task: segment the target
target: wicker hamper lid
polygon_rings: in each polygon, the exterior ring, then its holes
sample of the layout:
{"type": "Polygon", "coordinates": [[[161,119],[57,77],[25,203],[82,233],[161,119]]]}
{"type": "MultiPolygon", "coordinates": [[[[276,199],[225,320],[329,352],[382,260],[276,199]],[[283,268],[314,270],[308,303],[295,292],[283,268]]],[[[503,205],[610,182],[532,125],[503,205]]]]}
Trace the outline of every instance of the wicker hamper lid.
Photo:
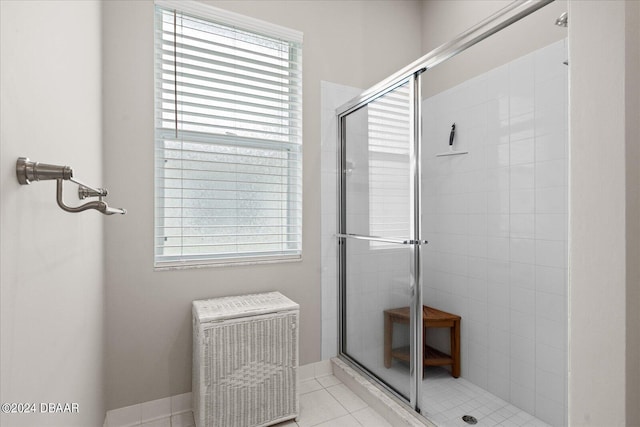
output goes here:
{"type": "Polygon", "coordinates": [[[289,310],[299,310],[299,305],[278,292],[269,292],[265,293],[233,296],[193,301],[193,315],[201,322],[205,322],[250,316],[289,310]]]}

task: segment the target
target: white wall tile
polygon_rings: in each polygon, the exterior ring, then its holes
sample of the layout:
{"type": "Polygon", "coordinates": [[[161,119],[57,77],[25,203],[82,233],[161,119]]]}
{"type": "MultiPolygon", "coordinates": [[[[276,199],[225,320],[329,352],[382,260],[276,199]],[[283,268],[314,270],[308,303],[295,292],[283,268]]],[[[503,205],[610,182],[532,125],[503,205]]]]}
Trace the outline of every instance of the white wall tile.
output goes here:
{"type": "Polygon", "coordinates": [[[536,206],[536,202],[534,190],[515,190],[510,192],[510,210],[512,214],[531,214],[535,212],[536,206]]]}
{"type": "MultiPolygon", "coordinates": [[[[511,286],[510,291],[510,305],[511,309],[522,313],[531,315],[535,314],[535,291],[531,289],[522,288],[515,286],[511,286]]],[[[513,323],[513,317],[512,320],[513,323]]]]}
{"type": "Polygon", "coordinates": [[[543,266],[537,265],[535,268],[536,291],[553,293],[560,295],[566,295],[567,270],[563,268],[543,266]]]}
{"type": "Polygon", "coordinates": [[[565,425],[565,415],[566,411],[564,406],[552,400],[541,394],[536,394],[535,411],[535,416],[548,423],[555,426],[565,425]]]}
{"type": "MultiPolygon", "coordinates": [[[[519,116],[512,116],[510,119],[510,133],[509,138],[511,142],[525,139],[529,139],[533,138],[535,134],[534,127],[534,113],[527,113],[519,116]]],[[[546,117],[542,117],[541,120],[546,119],[546,117]]],[[[513,102],[513,99],[510,101],[513,102]]]]}
{"type": "Polygon", "coordinates": [[[509,262],[494,260],[487,260],[487,278],[488,282],[491,282],[505,284],[509,284],[510,266],[509,262]]]}
{"type": "Polygon", "coordinates": [[[486,236],[491,237],[501,237],[505,238],[510,236],[510,229],[511,217],[506,214],[486,214],[486,236]]]}
{"type": "Polygon", "coordinates": [[[563,130],[552,133],[548,133],[535,137],[535,157],[536,161],[541,162],[558,159],[566,159],[567,155],[567,133],[563,130]]]}
{"type": "MultiPolygon", "coordinates": [[[[490,327],[488,331],[489,340],[488,345],[490,351],[493,356],[500,355],[499,357],[508,360],[510,352],[509,312],[508,309],[502,309],[503,313],[506,313],[506,322],[499,318],[496,323],[498,328],[490,327]]],[[[496,315],[493,313],[489,313],[492,320],[496,315]]]]}
{"type": "Polygon", "coordinates": [[[526,164],[519,164],[511,166],[510,171],[510,186],[511,190],[530,189],[534,188],[535,181],[534,168],[534,163],[528,163],[526,164]]]}
{"type": "Polygon", "coordinates": [[[565,132],[567,128],[567,111],[566,107],[562,108],[554,108],[542,110],[536,110],[535,117],[535,133],[536,137],[542,135],[553,133],[558,133],[565,132]]]}
{"type": "Polygon", "coordinates": [[[567,241],[568,237],[567,230],[567,214],[544,214],[540,213],[535,215],[535,235],[536,239],[545,240],[558,240],[567,241]]]}
{"type": "Polygon", "coordinates": [[[509,285],[506,283],[502,283],[489,281],[487,286],[488,292],[488,299],[490,306],[509,307],[510,302],[510,298],[509,285]]]}
{"type": "Polygon", "coordinates": [[[531,314],[512,309],[510,313],[510,321],[511,331],[512,335],[517,335],[524,338],[529,338],[533,340],[535,339],[535,318],[532,310],[531,314]]]}
{"type": "Polygon", "coordinates": [[[567,213],[567,192],[566,187],[553,187],[551,188],[536,189],[535,194],[535,213],[545,213],[547,214],[552,213],[567,213]]]}
{"type": "Polygon", "coordinates": [[[488,169],[493,169],[505,167],[509,166],[510,162],[510,148],[509,144],[502,143],[500,144],[491,144],[486,147],[486,165],[488,169]]]}
{"type": "Polygon", "coordinates": [[[511,238],[510,241],[510,258],[511,262],[524,263],[534,264],[535,260],[535,239],[521,239],[511,238]]]}
{"type": "Polygon", "coordinates": [[[567,260],[566,247],[566,243],[563,241],[558,241],[536,240],[535,257],[535,261],[537,265],[553,267],[565,268],[567,260]]]}
{"type": "Polygon", "coordinates": [[[564,350],[538,342],[536,345],[536,356],[535,360],[537,369],[549,372],[558,377],[562,377],[566,376],[566,353],[564,350]]]}
{"type": "Polygon", "coordinates": [[[474,257],[468,257],[468,276],[471,278],[476,278],[486,280],[488,276],[488,262],[486,258],[474,257]]]}
{"type": "MultiPolygon", "coordinates": [[[[538,84],[559,75],[567,75],[567,66],[562,62],[568,59],[567,55],[566,42],[565,40],[561,40],[535,52],[534,55],[535,79],[536,84],[538,84]]],[[[564,89],[566,92],[566,87],[564,89]]]]}
{"type": "Polygon", "coordinates": [[[508,167],[500,167],[502,168],[489,169],[487,172],[487,189],[494,191],[505,191],[509,189],[510,171],[508,167]]]}
{"type": "Polygon", "coordinates": [[[536,292],[536,316],[539,318],[544,318],[561,323],[567,319],[567,303],[566,298],[562,295],[540,292],[536,292]]]}
{"type": "Polygon", "coordinates": [[[564,404],[564,400],[566,396],[565,382],[566,380],[564,376],[541,370],[536,370],[536,377],[535,388],[537,393],[544,396],[549,399],[560,404],[564,404]]]}
{"type": "Polygon", "coordinates": [[[509,63],[500,67],[494,69],[488,72],[486,81],[487,83],[487,99],[502,99],[509,96],[509,63]]]}
{"type": "Polygon", "coordinates": [[[536,343],[539,344],[545,345],[559,349],[566,349],[566,322],[558,322],[543,318],[536,318],[536,343]]]}
{"type": "Polygon", "coordinates": [[[509,124],[510,122],[508,118],[500,118],[494,121],[490,119],[492,115],[502,115],[505,111],[507,116],[509,107],[508,98],[506,98],[506,103],[502,100],[497,101],[495,107],[495,112],[493,107],[489,106],[488,117],[490,118],[487,130],[487,146],[494,144],[508,144],[510,140],[510,129],[509,124]]]}
{"type": "Polygon", "coordinates": [[[529,388],[512,381],[510,385],[510,400],[514,405],[523,410],[530,413],[534,413],[535,409],[535,394],[534,387],[529,388]]]}
{"type": "Polygon", "coordinates": [[[510,145],[510,165],[526,164],[533,163],[535,159],[535,146],[534,139],[526,139],[524,140],[512,141],[510,145]]]}
{"type": "Polygon", "coordinates": [[[511,359],[511,381],[524,387],[533,390],[535,387],[536,374],[534,365],[517,359],[511,359]]]}
{"type": "Polygon", "coordinates": [[[533,58],[530,56],[525,56],[509,64],[509,83],[510,113],[511,117],[521,115],[533,111],[534,107],[534,75],[533,58]]]}
{"type": "MultiPolygon", "coordinates": [[[[510,385],[508,375],[503,376],[494,374],[488,376],[488,390],[495,395],[505,400],[509,400],[510,396],[510,385]]],[[[505,367],[503,365],[502,369],[505,367]]]]}
{"type": "MultiPolygon", "coordinates": [[[[510,198],[511,196],[509,191],[487,191],[487,213],[498,214],[508,214],[510,210],[510,198]]],[[[531,213],[533,210],[533,206],[531,206],[530,212],[520,212],[523,213],[531,213]]],[[[531,202],[533,204],[533,196],[531,202]]]]}
{"type": "Polygon", "coordinates": [[[529,289],[535,289],[535,266],[531,264],[512,262],[510,264],[510,277],[509,281],[512,286],[517,287],[529,289]]]}
{"type": "Polygon", "coordinates": [[[567,163],[565,159],[558,159],[556,160],[552,160],[536,163],[535,168],[535,184],[536,188],[557,187],[565,187],[567,179],[567,163]]]}
{"type": "Polygon", "coordinates": [[[534,354],[535,356],[535,338],[523,337],[515,334],[511,334],[510,339],[510,343],[511,359],[514,360],[514,359],[531,364],[535,363],[534,354]]]}
{"type": "MultiPolygon", "coordinates": [[[[468,277],[468,295],[470,299],[477,301],[481,301],[486,302],[488,293],[487,288],[487,283],[486,279],[482,279],[474,277],[468,277]]],[[[486,311],[486,304],[485,309],[486,311]]]]}
{"type": "Polygon", "coordinates": [[[487,257],[490,259],[500,261],[509,261],[509,238],[493,237],[487,237],[487,257]]]}

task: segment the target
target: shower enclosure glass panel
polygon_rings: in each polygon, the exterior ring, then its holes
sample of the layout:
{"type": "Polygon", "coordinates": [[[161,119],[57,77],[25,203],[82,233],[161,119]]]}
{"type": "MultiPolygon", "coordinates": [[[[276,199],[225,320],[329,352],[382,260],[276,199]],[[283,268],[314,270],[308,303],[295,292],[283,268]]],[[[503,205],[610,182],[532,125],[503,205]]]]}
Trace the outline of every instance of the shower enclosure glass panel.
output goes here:
{"type": "Polygon", "coordinates": [[[534,2],[517,1],[338,108],[340,157],[338,252],[340,291],[340,355],[403,397],[410,407],[437,424],[457,425],[474,415],[481,424],[567,425],[567,152],[567,45],[564,32],[550,34],[544,23],[553,23],[564,7],[560,1],[542,10],[550,0],[534,2]],[[515,47],[513,40],[526,40],[515,47]]]}
{"type": "Polygon", "coordinates": [[[400,365],[409,363],[409,324],[397,326],[392,345],[398,352],[391,365],[389,360],[385,361],[385,338],[384,310],[410,306],[410,274],[412,247],[404,242],[410,239],[412,202],[411,181],[412,104],[409,83],[405,83],[350,114],[344,118],[342,193],[343,234],[349,236],[342,239],[344,258],[341,266],[345,285],[342,294],[344,311],[342,352],[408,399],[410,395],[408,370],[400,365]]]}

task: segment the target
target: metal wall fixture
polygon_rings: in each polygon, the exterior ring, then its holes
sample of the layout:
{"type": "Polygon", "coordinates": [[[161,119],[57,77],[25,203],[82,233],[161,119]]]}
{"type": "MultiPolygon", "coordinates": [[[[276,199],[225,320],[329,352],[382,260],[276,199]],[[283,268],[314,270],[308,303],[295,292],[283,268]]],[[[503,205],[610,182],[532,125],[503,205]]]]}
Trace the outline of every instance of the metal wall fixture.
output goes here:
{"type": "Polygon", "coordinates": [[[31,161],[25,157],[19,157],[16,163],[16,173],[18,181],[21,185],[27,185],[34,181],[47,180],[57,180],[57,188],[56,199],[59,206],[65,211],[73,213],[81,212],[90,209],[94,209],[106,215],[121,214],[126,214],[126,209],[109,207],[103,199],[108,193],[107,189],[101,188],[94,188],[83,183],[73,178],[73,171],[71,167],[39,163],[31,161]],[[64,180],[70,181],[78,185],[78,196],[80,200],[92,197],[97,197],[98,201],[91,201],[76,207],[65,205],[62,198],[64,180]]]}
{"type": "Polygon", "coordinates": [[[568,27],[568,14],[567,12],[563,12],[557,19],[556,18],[555,25],[563,27],[568,27]]]}

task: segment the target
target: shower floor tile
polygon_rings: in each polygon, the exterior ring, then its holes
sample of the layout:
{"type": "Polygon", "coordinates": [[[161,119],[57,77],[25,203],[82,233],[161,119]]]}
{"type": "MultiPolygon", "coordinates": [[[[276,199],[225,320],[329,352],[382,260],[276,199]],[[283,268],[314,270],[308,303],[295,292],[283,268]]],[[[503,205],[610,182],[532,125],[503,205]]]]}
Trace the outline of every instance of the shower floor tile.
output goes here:
{"type": "MultiPolygon", "coordinates": [[[[425,417],[437,425],[444,427],[462,427],[471,425],[462,420],[462,416],[471,415],[477,419],[477,426],[492,427],[496,426],[533,427],[550,427],[548,424],[487,391],[462,378],[453,378],[448,370],[438,367],[428,367],[423,382],[422,406],[425,417]]],[[[405,389],[408,381],[407,367],[399,363],[395,363],[385,374],[391,385],[399,389],[405,389]]]]}
{"type": "Polygon", "coordinates": [[[446,427],[461,426],[469,426],[461,417],[465,415],[471,415],[477,419],[477,426],[531,426],[548,427],[549,425],[530,414],[499,398],[462,378],[455,379],[451,377],[448,371],[440,368],[436,368],[427,373],[427,380],[423,380],[423,406],[427,418],[432,419],[438,424],[446,427]],[[449,409],[443,410],[444,406],[449,409]]]}

